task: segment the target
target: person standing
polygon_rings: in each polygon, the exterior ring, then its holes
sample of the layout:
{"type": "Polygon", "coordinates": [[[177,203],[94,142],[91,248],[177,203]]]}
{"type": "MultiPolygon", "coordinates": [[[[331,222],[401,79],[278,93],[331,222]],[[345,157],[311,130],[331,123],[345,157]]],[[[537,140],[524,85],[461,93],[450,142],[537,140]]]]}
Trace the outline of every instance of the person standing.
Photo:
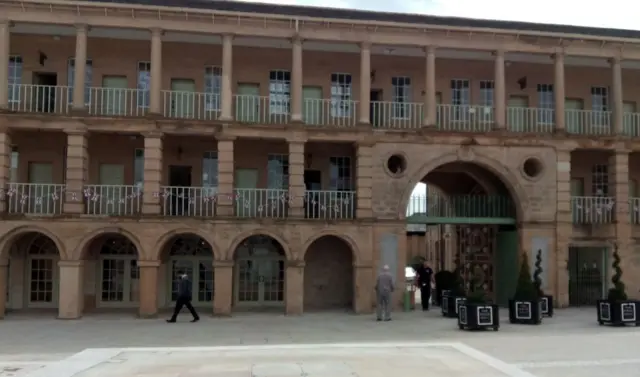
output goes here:
{"type": "Polygon", "coordinates": [[[199,321],[199,317],[197,313],[191,303],[192,297],[192,284],[189,279],[187,274],[183,274],[180,278],[178,289],[178,296],[176,302],[175,308],[173,314],[171,318],[166,321],[169,323],[175,323],[178,315],[184,305],[188,310],[189,310],[193,317],[191,322],[195,322],[199,321]]]}
{"type": "Polygon", "coordinates": [[[432,286],[433,280],[433,271],[426,261],[424,261],[422,266],[416,271],[416,285],[419,287],[421,296],[421,303],[423,311],[429,311],[429,302],[431,295],[432,286]]]}
{"type": "Polygon", "coordinates": [[[377,321],[391,321],[391,296],[395,289],[395,285],[392,277],[389,271],[389,265],[384,265],[382,271],[377,278],[375,288],[377,300],[377,321]]]}

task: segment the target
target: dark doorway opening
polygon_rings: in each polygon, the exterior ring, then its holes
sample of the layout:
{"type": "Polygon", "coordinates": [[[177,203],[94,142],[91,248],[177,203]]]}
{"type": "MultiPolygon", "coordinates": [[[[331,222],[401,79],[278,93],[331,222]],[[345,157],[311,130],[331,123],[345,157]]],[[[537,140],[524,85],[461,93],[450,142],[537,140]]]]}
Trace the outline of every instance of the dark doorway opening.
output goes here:
{"type": "Polygon", "coordinates": [[[305,196],[305,218],[319,218],[320,202],[320,191],[322,188],[322,173],[318,170],[305,170],[304,175],[305,189],[306,187],[307,192],[305,196]]]}
{"type": "Polygon", "coordinates": [[[33,74],[33,83],[36,89],[31,95],[31,99],[32,103],[35,103],[37,112],[48,112],[53,113],[58,109],[56,105],[58,104],[58,107],[64,106],[64,100],[70,101],[69,99],[63,97],[62,88],[57,88],[57,73],[37,73],[39,72],[33,74]],[[58,93],[58,89],[62,91],[58,93]]]}
{"type": "Polygon", "coordinates": [[[382,124],[383,118],[383,110],[380,103],[383,99],[383,91],[380,89],[372,89],[370,92],[370,121],[373,126],[378,127],[382,124]]]}
{"type": "Polygon", "coordinates": [[[191,189],[192,181],[192,166],[183,166],[171,165],[169,168],[169,182],[171,198],[170,203],[170,216],[178,216],[189,215],[190,210],[189,203],[189,198],[195,195],[194,194],[191,189]]]}

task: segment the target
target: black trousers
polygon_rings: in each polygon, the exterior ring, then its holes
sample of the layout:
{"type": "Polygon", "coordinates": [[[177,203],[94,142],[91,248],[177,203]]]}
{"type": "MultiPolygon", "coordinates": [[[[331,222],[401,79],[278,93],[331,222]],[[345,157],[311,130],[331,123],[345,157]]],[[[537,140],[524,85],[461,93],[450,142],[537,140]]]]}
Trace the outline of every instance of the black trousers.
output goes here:
{"type": "Polygon", "coordinates": [[[431,294],[431,288],[430,284],[425,284],[427,285],[420,286],[421,300],[421,304],[423,309],[429,309],[429,301],[431,294]]]}
{"type": "Polygon", "coordinates": [[[191,300],[187,298],[178,298],[176,302],[175,308],[172,317],[170,319],[175,321],[179,313],[183,307],[183,306],[187,308],[195,320],[200,318],[191,303],[191,300]]]}

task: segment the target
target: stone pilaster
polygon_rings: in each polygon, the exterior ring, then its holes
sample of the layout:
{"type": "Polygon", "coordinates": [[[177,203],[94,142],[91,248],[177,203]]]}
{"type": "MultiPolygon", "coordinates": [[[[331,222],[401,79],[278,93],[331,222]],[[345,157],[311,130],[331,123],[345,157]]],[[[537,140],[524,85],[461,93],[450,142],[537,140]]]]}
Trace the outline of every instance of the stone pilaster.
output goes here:
{"type": "Polygon", "coordinates": [[[214,275],[214,286],[213,309],[213,314],[216,316],[230,316],[231,314],[233,291],[233,273],[234,261],[213,261],[214,275]]]}
{"type": "Polygon", "coordinates": [[[6,193],[10,179],[10,164],[12,148],[11,135],[9,129],[2,129],[0,132],[0,200],[0,213],[6,213],[8,206],[8,200],[6,193]]]}
{"type": "Polygon", "coordinates": [[[304,295],[304,273],[305,261],[289,261],[287,264],[285,274],[286,274],[285,281],[285,313],[288,315],[300,315],[303,313],[304,295]]]}
{"type": "Polygon", "coordinates": [[[66,172],[64,213],[77,214],[84,214],[84,204],[83,190],[88,181],[89,160],[88,145],[88,132],[84,130],[67,130],[66,172]]]}
{"type": "Polygon", "coordinates": [[[571,152],[568,150],[557,150],[557,157],[557,220],[555,236],[556,241],[555,260],[555,266],[556,274],[555,285],[556,305],[560,307],[567,307],[569,304],[569,282],[568,269],[569,249],[571,237],[573,231],[571,199],[571,152]]]}
{"type": "Polygon", "coordinates": [[[158,313],[158,270],[162,262],[157,260],[143,261],[138,261],[140,282],[139,291],[139,317],[144,318],[155,318],[158,313]]]}
{"type": "Polygon", "coordinates": [[[163,197],[161,192],[163,163],[163,134],[158,132],[144,134],[144,171],[143,204],[142,213],[146,215],[159,215],[161,211],[163,197]]]}
{"type": "Polygon", "coordinates": [[[0,259],[0,319],[3,319],[6,311],[6,306],[7,290],[10,288],[7,286],[8,270],[8,259],[0,259]]]}
{"type": "Polygon", "coordinates": [[[234,177],[235,173],[234,162],[234,137],[218,136],[218,192],[216,214],[220,216],[233,216],[234,212],[235,199],[234,184],[234,177]]]}
{"type": "Polygon", "coordinates": [[[369,218],[373,218],[372,203],[372,182],[373,170],[372,166],[373,162],[373,144],[369,143],[361,143],[357,145],[356,188],[356,216],[358,219],[369,218]]]}
{"type": "Polygon", "coordinates": [[[305,185],[304,181],[305,159],[305,143],[301,141],[290,141],[289,146],[289,217],[304,218],[304,205],[305,185]]]}
{"type": "MultiPolygon", "coordinates": [[[[373,301],[376,276],[374,274],[374,270],[371,264],[353,264],[354,288],[354,298],[353,309],[356,314],[364,314],[372,312],[374,307],[374,299],[373,301]]],[[[398,288],[400,287],[399,282],[395,282],[398,288]]]]}
{"type": "Polygon", "coordinates": [[[82,317],[84,306],[84,295],[83,290],[84,284],[84,261],[80,260],[63,260],[58,262],[59,270],[59,298],[58,319],[78,319],[82,317]]]}

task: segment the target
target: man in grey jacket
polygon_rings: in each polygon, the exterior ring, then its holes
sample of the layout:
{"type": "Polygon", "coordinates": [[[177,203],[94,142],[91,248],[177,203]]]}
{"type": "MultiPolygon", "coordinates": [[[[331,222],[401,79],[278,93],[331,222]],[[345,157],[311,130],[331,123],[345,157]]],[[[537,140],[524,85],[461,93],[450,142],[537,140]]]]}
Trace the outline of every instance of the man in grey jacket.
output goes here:
{"type": "Polygon", "coordinates": [[[178,289],[178,296],[176,300],[176,305],[172,317],[166,321],[170,323],[175,323],[178,315],[184,305],[185,305],[192,315],[194,319],[190,322],[195,322],[199,321],[199,317],[197,313],[193,307],[191,303],[192,297],[192,283],[188,278],[188,274],[183,274],[180,278],[178,289]]]}
{"type": "Polygon", "coordinates": [[[396,288],[393,279],[390,273],[388,265],[384,265],[383,269],[377,278],[375,288],[377,296],[377,321],[391,321],[391,304],[392,294],[396,288]]]}

